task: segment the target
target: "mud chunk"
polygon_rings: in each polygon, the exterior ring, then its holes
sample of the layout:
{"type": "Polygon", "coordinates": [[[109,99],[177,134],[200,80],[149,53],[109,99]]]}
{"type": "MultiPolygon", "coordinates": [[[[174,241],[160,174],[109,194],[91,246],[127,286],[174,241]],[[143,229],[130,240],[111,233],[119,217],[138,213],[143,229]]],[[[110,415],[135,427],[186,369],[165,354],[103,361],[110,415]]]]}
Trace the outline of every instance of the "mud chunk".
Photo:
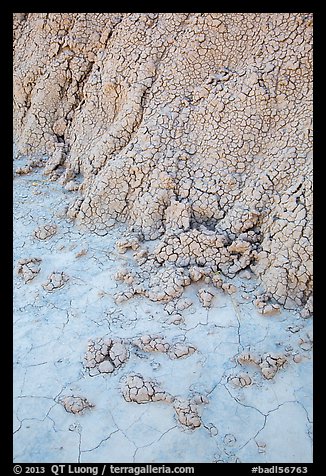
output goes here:
{"type": "Polygon", "coordinates": [[[129,359],[129,350],[121,339],[101,338],[96,338],[98,339],[88,341],[88,349],[85,355],[85,366],[92,377],[101,373],[105,374],[112,373],[123,365],[129,359]]]}
{"type": "Polygon", "coordinates": [[[235,387],[239,387],[243,388],[244,387],[249,386],[252,384],[252,380],[250,376],[248,374],[244,373],[240,374],[235,376],[229,377],[228,382],[229,382],[235,387]]]}
{"type": "Polygon", "coordinates": [[[222,288],[223,284],[223,280],[220,275],[220,273],[214,273],[212,277],[212,283],[214,286],[218,288],[222,288]]]}
{"type": "Polygon", "coordinates": [[[160,388],[158,383],[150,379],[148,379],[139,374],[131,374],[126,377],[123,381],[122,390],[122,394],[124,398],[127,402],[134,402],[140,404],[151,402],[156,402],[160,401],[168,403],[172,403],[175,398],[160,388]]]}
{"type": "Polygon", "coordinates": [[[184,343],[179,342],[177,343],[176,343],[170,347],[167,353],[171,360],[172,359],[178,359],[187,357],[197,351],[196,347],[192,345],[188,345],[184,343]]]}
{"type": "Polygon", "coordinates": [[[237,290],[236,286],[231,283],[223,283],[221,287],[227,294],[232,294],[236,292],[237,290]]]}
{"type": "Polygon", "coordinates": [[[22,276],[24,280],[25,283],[31,282],[40,271],[40,264],[42,260],[39,258],[29,258],[27,259],[22,259],[18,261],[17,272],[17,274],[22,276]]]}
{"type": "Polygon", "coordinates": [[[98,366],[98,369],[100,373],[112,373],[115,369],[114,365],[109,360],[105,360],[101,362],[100,362],[98,366]]]}
{"type": "Polygon", "coordinates": [[[203,269],[195,266],[194,266],[189,269],[189,276],[192,281],[195,282],[199,281],[199,280],[205,276],[205,273],[203,269]]]}
{"type": "Polygon", "coordinates": [[[140,244],[139,242],[140,240],[138,235],[128,234],[126,234],[125,237],[120,240],[119,239],[116,243],[116,247],[119,253],[125,253],[128,249],[132,249],[134,251],[139,249],[140,244]]]}
{"type": "Polygon", "coordinates": [[[46,225],[39,226],[34,232],[34,236],[38,239],[41,240],[45,240],[55,235],[57,231],[57,225],[50,224],[46,224],[46,225]]]}
{"type": "Polygon", "coordinates": [[[279,369],[283,367],[287,361],[286,357],[282,356],[283,355],[271,354],[265,354],[262,359],[261,363],[259,365],[261,369],[262,375],[267,379],[271,379],[275,376],[279,369]]]}
{"type": "Polygon", "coordinates": [[[63,272],[54,272],[49,275],[47,281],[41,285],[48,292],[52,292],[63,287],[69,280],[69,277],[63,272]]]}
{"type": "Polygon", "coordinates": [[[20,167],[15,170],[15,173],[18,175],[26,175],[32,172],[33,170],[33,169],[30,165],[27,165],[20,167]]]}
{"type": "Polygon", "coordinates": [[[177,418],[181,425],[193,430],[201,426],[201,419],[199,413],[198,405],[208,403],[207,397],[197,396],[195,398],[189,399],[176,398],[173,404],[174,409],[176,413],[177,418]]]}
{"type": "Polygon", "coordinates": [[[77,396],[71,395],[73,396],[65,396],[61,397],[59,401],[63,406],[68,413],[79,414],[81,414],[85,412],[85,411],[94,407],[95,406],[91,403],[85,398],[84,398],[77,396]]]}
{"type": "Polygon", "coordinates": [[[190,299],[186,298],[179,298],[181,299],[174,300],[167,303],[164,307],[165,311],[169,314],[178,314],[182,311],[189,308],[193,303],[190,299]]]}
{"type": "Polygon", "coordinates": [[[170,359],[177,359],[184,358],[189,356],[197,350],[194,346],[181,342],[177,342],[173,344],[167,342],[163,336],[157,335],[146,335],[132,341],[132,344],[141,350],[145,352],[155,352],[166,353],[170,359]]]}
{"type": "Polygon", "coordinates": [[[157,273],[152,275],[149,280],[148,287],[145,294],[150,300],[155,301],[169,302],[170,301],[181,296],[185,287],[191,283],[183,268],[178,268],[171,266],[163,267],[157,273]]]}
{"type": "Polygon", "coordinates": [[[215,295],[206,289],[202,288],[198,291],[198,296],[200,301],[203,306],[203,307],[207,308],[211,307],[212,301],[214,296],[215,295]]]}
{"type": "Polygon", "coordinates": [[[149,336],[151,335],[145,335],[137,339],[132,342],[133,344],[134,345],[140,349],[145,352],[154,352],[167,353],[170,347],[170,343],[166,342],[165,338],[159,335],[149,336]]]}

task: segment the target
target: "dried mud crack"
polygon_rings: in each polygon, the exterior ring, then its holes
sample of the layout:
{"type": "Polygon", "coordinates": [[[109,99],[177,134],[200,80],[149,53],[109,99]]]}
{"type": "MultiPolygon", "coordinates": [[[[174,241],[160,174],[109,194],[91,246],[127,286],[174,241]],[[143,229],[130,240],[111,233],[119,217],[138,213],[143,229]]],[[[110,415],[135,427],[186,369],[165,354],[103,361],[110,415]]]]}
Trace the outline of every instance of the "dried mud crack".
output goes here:
{"type": "Polygon", "coordinates": [[[308,13],[234,14],[162,13],[31,13],[14,15],[14,461],[19,463],[102,462],[287,462],[306,463],[312,461],[312,288],[312,80],[312,15],[308,13]]]}

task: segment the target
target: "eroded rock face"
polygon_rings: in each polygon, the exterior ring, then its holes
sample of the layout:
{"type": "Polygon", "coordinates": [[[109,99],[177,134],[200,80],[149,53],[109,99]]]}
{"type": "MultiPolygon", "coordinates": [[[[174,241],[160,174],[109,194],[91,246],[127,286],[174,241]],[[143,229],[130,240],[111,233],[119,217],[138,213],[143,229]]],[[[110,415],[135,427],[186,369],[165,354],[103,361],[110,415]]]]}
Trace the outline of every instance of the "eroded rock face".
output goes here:
{"type": "MultiPolygon", "coordinates": [[[[312,268],[312,14],[300,13],[98,13],[30,13],[14,15],[14,137],[17,154],[46,158],[45,172],[48,177],[78,191],[78,196],[68,211],[68,215],[99,233],[105,233],[114,219],[128,221],[144,239],[162,239],[155,256],[159,264],[168,263],[172,266],[208,266],[231,277],[249,267],[262,281],[267,291],[286,308],[305,305],[304,315],[311,313],[312,268]]],[[[137,250],[136,241],[121,245],[121,251],[127,247],[137,250]]],[[[161,298],[155,291],[150,291],[150,300],[161,298]]],[[[175,298],[181,290],[171,290],[175,298]]]]}

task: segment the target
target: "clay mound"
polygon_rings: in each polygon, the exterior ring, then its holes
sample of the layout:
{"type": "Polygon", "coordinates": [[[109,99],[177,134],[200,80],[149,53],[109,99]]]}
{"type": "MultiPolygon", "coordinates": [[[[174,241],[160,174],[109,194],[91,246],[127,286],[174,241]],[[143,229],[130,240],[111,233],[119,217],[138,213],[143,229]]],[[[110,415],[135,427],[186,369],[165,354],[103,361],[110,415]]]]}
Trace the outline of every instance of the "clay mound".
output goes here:
{"type": "Polygon", "coordinates": [[[59,179],[67,189],[76,191],[79,195],[67,213],[98,233],[106,233],[114,220],[126,221],[145,239],[161,238],[163,247],[158,252],[159,261],[190,263],[217,269],[230,276],[248,267],[259,277],[269,293],[287,308],[306,305],[306,315],[312,308],[312,14],[298,13],[219,14],[179,13],[165,14],[113,13],[24,13],[14,15],[14,133],[16,154],[46,159],[45,172],[52,180],[59,179]]]}

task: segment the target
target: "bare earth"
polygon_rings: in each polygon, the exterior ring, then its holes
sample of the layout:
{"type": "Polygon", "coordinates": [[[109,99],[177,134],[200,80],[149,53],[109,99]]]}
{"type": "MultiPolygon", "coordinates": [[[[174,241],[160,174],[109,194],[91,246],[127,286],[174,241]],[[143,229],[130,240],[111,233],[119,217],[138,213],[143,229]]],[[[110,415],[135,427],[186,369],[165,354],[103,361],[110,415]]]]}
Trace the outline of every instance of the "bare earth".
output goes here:
{"type": "MultiPolygon", "coordinates": [[[[156,286],[139,283],[139,260],[143,257],[149,258],[158,241],[133,243],[125,225],[115,225],[103,236],[80,229],[64,214],[74,194],[46,177],[39,168],[14,178],[14,461],[19,462],[272,462],[312,462],[312,318],[302,318],[298,312],[279,308],[266,298],[252,273],[239,274],[222,288],[218,280],[196,276],[196,269],[183,277],[184,292],[171,299],[152,300],[156,286]]],[[[15,159],[15,168],[23,166],[27,161],[15,159]]]]}

